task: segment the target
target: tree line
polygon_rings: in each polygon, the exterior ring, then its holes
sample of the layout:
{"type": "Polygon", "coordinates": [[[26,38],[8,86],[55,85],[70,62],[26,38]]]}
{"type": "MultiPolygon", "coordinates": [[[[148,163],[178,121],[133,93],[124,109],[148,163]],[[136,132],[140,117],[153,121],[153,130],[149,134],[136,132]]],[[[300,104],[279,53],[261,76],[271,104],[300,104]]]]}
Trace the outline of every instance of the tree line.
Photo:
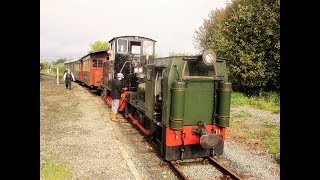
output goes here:
{"type": "Polygon", "coordinates": [[[195,31],[195,35],[194,44],[197,49],[201,51],[208,49],[214,50],[218,56],[227,60],[230,80],[233,84],[233,90],[245,93],[248,95],[256,95],[263,91],[280,91],[280,0],[234,0],[224,8],[212,10],[208,18],[204,20],[203,25],[195,31]]]}

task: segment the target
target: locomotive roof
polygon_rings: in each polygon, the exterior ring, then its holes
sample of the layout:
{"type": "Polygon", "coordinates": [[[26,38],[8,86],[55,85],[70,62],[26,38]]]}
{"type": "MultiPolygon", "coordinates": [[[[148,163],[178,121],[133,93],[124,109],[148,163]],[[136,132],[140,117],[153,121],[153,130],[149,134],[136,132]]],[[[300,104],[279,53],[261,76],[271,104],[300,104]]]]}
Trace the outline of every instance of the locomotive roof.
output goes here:
{"type": "Polygon", "coordinates": [[[117,36],[119,37],[115,37],[110,40],[109,43],[114,40],[120,38],[136,38],[134,37],[146,39],[156,42],[155,40],[145,37],[139,36],[117,36]]]}

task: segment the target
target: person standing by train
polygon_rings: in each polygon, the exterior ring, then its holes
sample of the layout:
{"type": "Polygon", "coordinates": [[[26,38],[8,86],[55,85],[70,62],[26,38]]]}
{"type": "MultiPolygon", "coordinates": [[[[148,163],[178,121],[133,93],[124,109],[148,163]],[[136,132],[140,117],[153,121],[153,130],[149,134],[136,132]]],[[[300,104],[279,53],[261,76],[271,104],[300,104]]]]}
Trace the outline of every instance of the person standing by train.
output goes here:
{"type": "Polygon", "coordinates": [[[71,89],[71,82],[72,80],[75,81],[75,79],[73,74],[70,69],[67,69],[67,73],[66,71],[63,77],[64,81],[65,79],[66,89],[72,90],[71,89]]]}
{"type": "Polygon", "coordinates": [[[112,99],[111,118],[112,121],[118,121],[117,116],[119,105],[119,101],[121,97],[122,89],[122,84],[121,80],[125,77],[124,76],[122,73],[118,73],[117,76],[117,78],[112,81],[111,94],[110,94],[112,99]]]}

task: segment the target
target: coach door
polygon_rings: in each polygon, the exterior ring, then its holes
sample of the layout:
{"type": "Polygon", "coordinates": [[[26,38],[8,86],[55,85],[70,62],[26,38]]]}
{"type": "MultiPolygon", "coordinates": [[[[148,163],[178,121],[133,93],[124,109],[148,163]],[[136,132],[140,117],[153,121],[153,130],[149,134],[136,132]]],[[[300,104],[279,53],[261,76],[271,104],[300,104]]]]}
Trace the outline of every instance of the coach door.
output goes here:
{"type": "Polygon", "coordinates": [[[94,76],[96,76],[97,66],[97,59],[92,59],[92,68],[90,74],[91,78],[90,76],[90,85],[94,85],[96,81],[95,82],[96,77],[94,76]]]}
{"type": "Polygon", "coordinates": [[[103,75],[103,60],[101,59],[97,59],[97,68],[95,72],[95,82],[97,86],[101,86],[100,85],[102,81],[103,75]]]}

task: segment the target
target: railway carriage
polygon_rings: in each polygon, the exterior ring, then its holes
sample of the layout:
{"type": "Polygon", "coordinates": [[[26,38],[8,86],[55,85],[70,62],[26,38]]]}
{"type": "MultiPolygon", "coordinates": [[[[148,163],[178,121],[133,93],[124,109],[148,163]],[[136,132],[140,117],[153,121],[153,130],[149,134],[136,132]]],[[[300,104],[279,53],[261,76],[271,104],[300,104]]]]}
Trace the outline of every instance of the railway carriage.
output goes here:
{"type": "Polygon", "coordinates": [[[97,51],[89,53],[81,58],[80,59],[80,60],[75,62],[76,66],[77,69],[76,74],[78,78],[77,79],[84,84],[92,88],[93,89],[97,89],[101,85],[103,74],[103,63],[107,61],[108,55],[106,51],[102,50],[103,51],[97,51]]]}
{"type": "Polygon", "coordinates": [[[75,61],[74,64],[74,76],[76,80],[77,81],[81,82],[83,81],[83,77],[82,73],[83,75],[82,66],[82,59],[79,59],[75,61]]]}
{"type": "Polygon", "coordinates": [[[124,74],[124,78],[123,83],[127,90],[123,94],[118,111],[121,112],[135,124],[149,138],[157,144],[162,155],[169,161],[189,159],[219,155],[223,154],[223,148],[226,137],[226,129],[229,125],[230,107],[230,102],[232,87],[228,79],[226,64],[225,60],[217,58],[214,52],[210,51],[204,51],[203,55],[189,56],[176,56],[154,59],[156,41],[149,38],[138,36],[121,36],[110,39],[109,61],[105,61],[103,71],[103,81],[99,88],[103,97],[110,105],[111,101],[110,93],[111,89],[110,84],[110,80],[114,78],[116,73],[121,72],[124,74]]]}
{"type": "MultiPolygon", "coordinates": [[[[71,59],[73,60],[69,60],[65,62],[64,61],[65,68],[66,68],[70,69],[73,74],[75,74],[75,62],[79,59],[71,59]]],[[[60,69],[63,71],[65,71],[65,69],[60,69]]]]}

